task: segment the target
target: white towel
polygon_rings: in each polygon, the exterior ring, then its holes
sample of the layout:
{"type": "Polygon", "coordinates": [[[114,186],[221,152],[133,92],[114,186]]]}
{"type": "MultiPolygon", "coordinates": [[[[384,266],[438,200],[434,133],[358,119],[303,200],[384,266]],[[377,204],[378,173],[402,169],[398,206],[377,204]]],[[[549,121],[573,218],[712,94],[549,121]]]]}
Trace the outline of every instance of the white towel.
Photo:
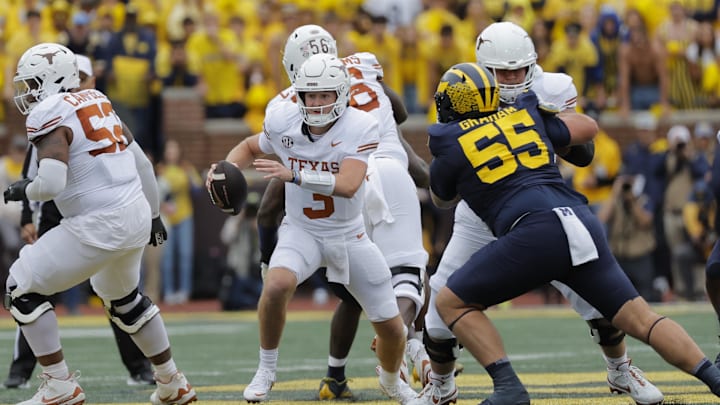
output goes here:
{"type": "Polygon", "coordinates": [[[329,282],[336,282],[345,285],[349,285],[349,260],[345,240],[342,236],[337,238],[327,239],[323,239],[324,258],[327,270],[326,271],[326,275],[329,282]]]}
{"type": "Polygon", "coordinates": [[[585,226],[578,218],[570,207],[558,207],[553,209],[561,222],[568,240],[568,245],[570,252],[573,266],[577,266],[598,259],[599,257],[597,250],[591,235],[585,226]]]}
{"type": "Polygon", "coordinates": [[[368,160],[368,167],[366,175],[365,197],[364,214],[370,224],[375,225],[381,222],[394,223],[394,218],[391,213],[385,198],[382,183],[380,178],[380,174],[375,168],[375,158],[371,155],[368,160]]]}

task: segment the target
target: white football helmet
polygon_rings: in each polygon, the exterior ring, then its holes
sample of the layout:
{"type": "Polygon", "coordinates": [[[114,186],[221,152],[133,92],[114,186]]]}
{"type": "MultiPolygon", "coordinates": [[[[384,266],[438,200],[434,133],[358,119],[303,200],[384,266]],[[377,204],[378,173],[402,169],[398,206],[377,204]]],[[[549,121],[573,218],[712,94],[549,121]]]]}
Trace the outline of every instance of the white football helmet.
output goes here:
{"type": "Polygon", "coordinates": [[[497,76],[495,69],[510,70],[515,70],[527,68],[524,81],[519,84],[507,84],[499,83],[501,101],[506,104],[513,104],[519,94],[531,87],[535,72],[537,57],[533,42],[525,30],[513,22],[497,22],[490,25],[481,32],[476,41],[476,55],[477,63],[489,69],[497,76]]]}
{"type": "Polygon", "coordinates": [[[284,66],[290,82],[294,84],[294,79],[300,66],[312,55],[322,53],[337,56],[337,50],[336,41],[330,33],[320,26],[311,24],[300,26],[291,33],[286,42],[283,54],[282,62],[284,66]]]}
{"type": "Polygon", "coordinates": [[[76,56],[73,52],[64,46],[54,43],[41,43],[30,48],[20,57],[13,81],[15,92],[14,102],[21,113],[26,115],[41,101],[49,96],[68,91],[79,87],[80,82],[76,56]]]}
{"type": "Polygon", "coordinates": [[[332,54],[317,54],[312,56],[302,65],[297,72],[293,86],[297,96],[297,103],[302,113],[304,122],[310,126],[324,126],[333,122],[339,118],[346,109],[349,101],[350,79],[348,72],[342,61],[332,54]],[[323,91],[333,91],[338,95],[334,103],[322,106],[306,107],[305,102],[306,92],[320,92],[323,91]],[[323,112],[331,107],[331,111],[323,112]]]}

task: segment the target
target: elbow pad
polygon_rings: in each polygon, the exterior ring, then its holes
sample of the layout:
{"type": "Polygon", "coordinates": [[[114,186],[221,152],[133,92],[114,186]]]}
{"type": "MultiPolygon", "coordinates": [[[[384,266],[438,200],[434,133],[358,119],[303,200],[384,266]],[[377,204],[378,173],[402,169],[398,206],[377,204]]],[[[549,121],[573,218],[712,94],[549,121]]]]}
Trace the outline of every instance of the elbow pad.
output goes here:
{"type": "Polygon", "coordinates": [[[49,158],[45,158],[40,160],[37,174],[32,182],[26,187],[26,195],[29,200],[38,201],[46,201],[54,199],[57,195],[65,189],[67,181],[67,172],[68,168],[67,164],[58,160],[49,158]]]}
{"type": "Polygon", "coordinates": [[[585,167],[589,165],[593,160],[595,151],[594,142],[591,141],[584,144],[571,146],[569,152],[562,158],[570,163],[576,166],[581,167],[585,167]]]}

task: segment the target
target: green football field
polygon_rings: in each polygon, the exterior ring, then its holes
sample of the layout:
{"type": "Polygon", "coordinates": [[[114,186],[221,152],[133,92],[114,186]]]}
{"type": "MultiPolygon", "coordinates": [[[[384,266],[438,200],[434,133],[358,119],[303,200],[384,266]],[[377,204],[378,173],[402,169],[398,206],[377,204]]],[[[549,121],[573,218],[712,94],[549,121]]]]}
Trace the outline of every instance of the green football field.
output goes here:
{"type": "MultiPolygon", "coordinates": [[[[546,307],[539,309],[495,309],[488,312],[501,332],[513,363],[536,405],[575,405],[634,404],[628,396],[611,396],[605,382],[604,362],[597,347],[588,336],[587,327],[570,309],[546,307]]],[[[242,404],[242,390],[254,373],[258,357],[257,321],[255,312],[180,313],[164,314],[176,361],[197,390],[200,404],[242,404]]],[[[148,404],[152,389],[143,387],[128,387],[125,382],[127,376],[121,363],[106,319],[100,316],[65,317],[60,317],[66,359],[71,369],[81,370],[80,382],[86,393],[88,404],[148,404]]],[[[326,368],[330,313],[324,310],[290,313],[280,350],[278,380],[271,394],[271,403],[314,403],[319,382],[326,368]]],[[[628,338],[629,351],[634,361],[665,394],[667,404],[719,404],[720,400],[711,395],[704,385],[663,362],[648,346],[628,338]]],[[[363,321],[350,357],[347,373],[358,402],[392,404],[379,391],[374,373],[375,359],[369,348],[373,333],[370,323],[363,321]]],[[[670,316],[683,325],[713,360],[719,349],[717,322],[709,304],[660,306],[656,311],[670,316]]],[[[491,392],[492,385],[484,370],[464,351],[459,360],[466,366],[458,381],[460,392],[459,404],[477,404],[491,392]]],[[[14,322],[3,313],[0,323],[0,379],[6,377],[14,336],[14,322]]],[[[0,390],[0,404],[12,404],[30,398],[40,381],[35,379],[30,390],[0,390]]]]}

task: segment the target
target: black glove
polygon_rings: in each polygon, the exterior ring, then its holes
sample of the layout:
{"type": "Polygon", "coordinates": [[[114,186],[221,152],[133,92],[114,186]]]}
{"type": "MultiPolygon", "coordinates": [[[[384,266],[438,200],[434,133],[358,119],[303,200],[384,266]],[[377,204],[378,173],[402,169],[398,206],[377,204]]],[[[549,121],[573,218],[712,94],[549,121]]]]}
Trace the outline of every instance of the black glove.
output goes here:
{"type": "Polygon", "coordinates": [[[151,234],[149,244],[155,246],[162,245],[165,240],[167,240],[167,232],[162,220],[160,216],[152,219],[151,234]]]}
{"type": "Polygon", "coordinates": [[[9,201],[23,201],[26,197],[26,186],[33,181],[30,179],[22,179],[11,184],[4,192],[4,202],[6,203],[9,201]]]}

